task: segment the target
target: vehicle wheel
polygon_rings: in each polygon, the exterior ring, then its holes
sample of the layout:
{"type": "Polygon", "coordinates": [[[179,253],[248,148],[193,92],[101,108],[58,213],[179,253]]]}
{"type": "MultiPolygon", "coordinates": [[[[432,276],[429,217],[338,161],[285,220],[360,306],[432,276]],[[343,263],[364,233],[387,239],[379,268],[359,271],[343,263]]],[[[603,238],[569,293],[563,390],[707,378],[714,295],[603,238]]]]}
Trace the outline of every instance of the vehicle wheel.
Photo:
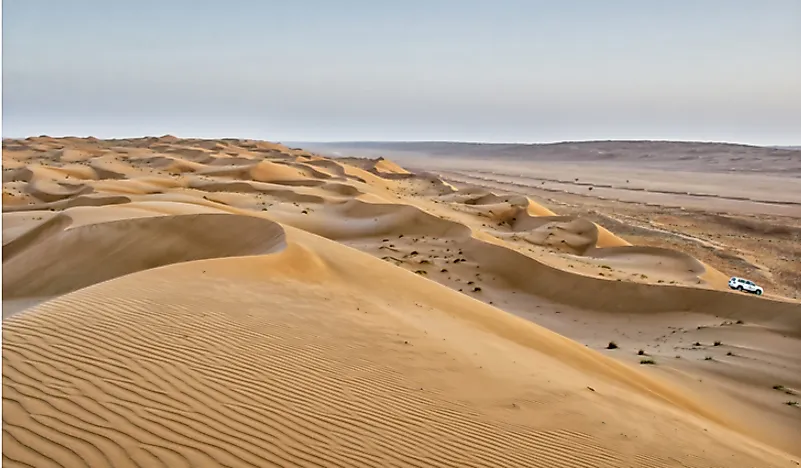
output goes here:
{"type": "Polygon", "coordinates": [[[737,286],[736,290],[737,289],[739,291],[743,291],[743,287],[741,286],[737,286]]]}
{"type": "Polygon", "coordinates": [[[762,291],[758,290],[756,291],[756,295],[762,295],[762,291]]]}

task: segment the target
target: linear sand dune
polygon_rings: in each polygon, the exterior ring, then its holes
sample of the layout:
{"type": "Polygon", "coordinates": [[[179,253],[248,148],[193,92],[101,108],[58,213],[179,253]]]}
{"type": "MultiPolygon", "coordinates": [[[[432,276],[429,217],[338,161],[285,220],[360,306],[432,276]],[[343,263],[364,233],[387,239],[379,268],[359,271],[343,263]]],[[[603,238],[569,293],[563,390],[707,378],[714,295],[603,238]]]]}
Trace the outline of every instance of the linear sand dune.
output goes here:
{"type": "Polygon", "coordinates": [[[258,218],[223,214],[202,214],[204,215],[164,216],[120,220],[65,229],[64,215],[52,218],[38,228],[4,246],[3,253],[3,289],[7,298],[30,296],[51,296],[61,294],[130,273],[168,264],[207,258],[261,254],[283,247],[283,232],[273,223],[258,218]],[[65,251],[81,252],[79,255],[63,255],[65,251]]]}
{"type": "Polygon", "coordinates": [[[801,334],[801,312],[797,304],[777,301],[768,303],[754,296],[734,295],[726,292],[676,286],[667,287],[643,283],[610,281],[573,274],[558,268],[548,266],[513,251],[494,245],[472,240],[474,246],[470,254],[473,260],[484,265],[485,271],[508,277],[511,284],[541,296],[563,303],[595,310],[626,313],[676,311],[696,311],[716,316],[757,321],[789,333],[801,334]],[[528,275],[516,275],[514,271],[528,271],[528,275]]]}
{"type": "MultiPolygon", "coordinates": [[[[648,270],[652,272],[655,263],[662,278],[658,283],[664,283],[665,279],[682,281],[688,283],[704,284],[717,289],[727,290],[728,276],[686,254],[667,249],[632,247],[630,243],[601,226],[586,219],[573,216],[557,216],[551,211],[526,197],[511,195],[500,195],[474,188],[466,198],[458,192],[440,197],[450,203],[479,207],[475,213],[498,222],[498,226],[508,226],[507,230],[494,232],[495,237],[516,241],[523,240],[530,244],[547,247],[553,250],[594,257],[611,257],[613,251],[618,258],[633,258],[632,254],[636,253],[637,262],[616,262],[617,266],[632,273],[640,273],[640,278],[647,278],[642,272],[648,270]],[[677,256],[683,258],[687,268],[675,268],[677,256]],[[604,253],[601,249],[614,248],[604,253]]],[[[564,269],[566,263],[562,258],[548,264],[564,269]]],[[[590,274],[598,274],[597,268],[590,269],[590,274]]]]}
{"type": "Polygon", "coordinates": [[[541,328],[331,242],[293,231],[288,248],[269,256],[192,262],[155,269],[96,285],[42,305],[4,322],[4,462],[10,466],[48,466],[57,460],[64,466],[384,466],[395,464],[418,466],[716,466],[722,459],[734,466],[788,466],[788,458],[703,418],[720,418],[668,387],[541,328]],[[409,286],[396,293],[398,283],[409,286]]]}
{"type": "MultiPolygon", "coordinates": [[[[407,205],[366,203],[359,200],[353,200],[332,208],[326,217],[278,216],[283,220],[302,229],[331,239],[344,240],[391,235],[424,235],[452,239],[453,258],[461,257],[481,266],[481,273],[501,278],[511,290],[521,290],[563,304],[595,310],[624,313],[653,313],[673,311],[694,311],[736,320],[753,321],[801,337],[801,308],[795,303],[772,301],[768,302],[761,298],[705,289],[606,280],[577,274],[549,265],[501,245],[472,237],[470,229],[461,224],[442,219],[407,205]],[[457,249],[462,255],[456,256],[457,249]]],[[[692,269],[697,274],[705,271],[705,266],[685,254],[648,247],[610,247],[592,250],[594,256],[603,257],[646,255],[646,264],[660,259],[669,260],[692,269]]]]}

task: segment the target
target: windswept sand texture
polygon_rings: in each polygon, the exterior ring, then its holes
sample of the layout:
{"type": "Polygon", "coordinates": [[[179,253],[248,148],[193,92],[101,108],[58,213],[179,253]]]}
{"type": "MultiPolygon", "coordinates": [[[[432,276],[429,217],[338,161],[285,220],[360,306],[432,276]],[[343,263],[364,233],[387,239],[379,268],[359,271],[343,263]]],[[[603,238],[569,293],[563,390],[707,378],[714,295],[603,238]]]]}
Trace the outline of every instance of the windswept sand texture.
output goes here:
{"type": "Polygon", "coordinates": [[[189,140],[169,137],[120,140],[39,137],[3,142],[3,466],[319,466],[497,466],[794,467],[801,456],[801,408],[787,403],[801,399],[801,304],[774,291],[762,298],[727,291],[728,272],[673,246],[643,245],[592,218],[517,190],[497,190],[408,170],[388,159],[331,159],[272,143],[246,140],[189,140]]]}

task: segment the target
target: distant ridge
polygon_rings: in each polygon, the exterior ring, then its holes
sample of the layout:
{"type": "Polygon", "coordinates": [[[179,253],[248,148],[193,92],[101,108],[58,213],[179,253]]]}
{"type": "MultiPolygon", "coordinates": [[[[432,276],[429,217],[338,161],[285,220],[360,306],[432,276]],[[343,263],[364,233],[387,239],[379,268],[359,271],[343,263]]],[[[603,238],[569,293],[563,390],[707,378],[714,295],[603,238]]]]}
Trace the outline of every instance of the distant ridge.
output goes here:
{"type": "Polygon", "coordinates": [[[660,141],[623,141],[609,140],[548,143],[481,143],[430,141],[408,142],[345,142],[323,143],[292,143],[307,150],[338,157],[343,156],[373,157],[384,156],[401,160],[405,157],[418,157],[483,159],[540,161],[547,162],[589,162],[594,161],[641,166],[682,167],[692,163],[696,169],[720,172],[740,171],[753,172],[799,173],[799,147],[785,148],[758,146],[734,143],[660,141]]]}

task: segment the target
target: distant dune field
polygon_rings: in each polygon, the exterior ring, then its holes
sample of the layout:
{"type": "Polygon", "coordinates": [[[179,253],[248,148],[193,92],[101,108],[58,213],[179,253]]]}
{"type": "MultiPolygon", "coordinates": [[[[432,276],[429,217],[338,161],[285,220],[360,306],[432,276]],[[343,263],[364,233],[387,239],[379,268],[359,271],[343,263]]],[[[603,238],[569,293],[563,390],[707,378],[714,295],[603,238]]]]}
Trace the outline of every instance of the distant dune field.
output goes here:
{"type": "MultiPolygon", "coordinates": [[[[166,136],[123,140],[41,137],[3,141],[3,466],[232,466],[487,466],[793,467],[801,455],[801,304],[777,267],[772,288],[763,298],[728,290],[729,265],[678,243],[653,243],[623,211],[606,214],[617,222],[576,209],[583,199],[554,202],[497,172],[481,180],[480,166],[425,165],[426,158],[333,158],[268,142],[245,140],[194,140],[166,136]]],[[[746,201],[793,209],[797,194],[746,201]]],[[[777,235],[776,246],[792,245],[791,224],[777,235]]],[[[565,166],[548,175],[532,167],[526,177],[564,177],[565,166]]],[[[765,153],[765,158],[784,158],[784,153],[765,153]]]]}

